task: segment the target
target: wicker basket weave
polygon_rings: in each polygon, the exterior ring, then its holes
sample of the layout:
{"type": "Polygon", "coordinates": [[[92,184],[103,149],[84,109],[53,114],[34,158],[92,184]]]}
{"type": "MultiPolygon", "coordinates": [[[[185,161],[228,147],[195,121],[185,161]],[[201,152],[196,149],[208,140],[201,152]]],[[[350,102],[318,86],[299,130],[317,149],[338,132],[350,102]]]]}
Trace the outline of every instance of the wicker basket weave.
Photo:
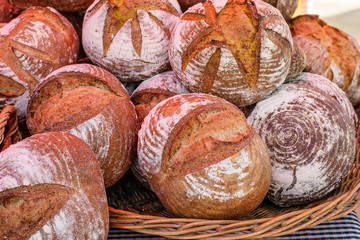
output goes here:
{"type": "Polygon", "coordinates": [[[167,212],[154,193],[142,186],[130,172],[116,184],[107,190],[109,204],[110,220],[110,226],[114,228],[121,228],[143,233],[178,239],[252,239],[281,236],[292,233],[296,231],[314,226],[324,222],[342,217],[348,214],[360,206],[360,143],[360,127],[357,132],[356,144],[357,154],[352,167],[346,178],[342,181],[341,185],[325,198],[319,201],[299,207],[285,208],[278,207],[266,200],[256,209],[246,217],[236,220],[216,220],[196,219],[176,218],[167,212]]]}
{"type": "Polygon", "coordinates": [[[18,123],[17,112],[15,107],[11,105],[7,106],[5,106],[0,113],[0,151],[1,151],[5,150],[8,146],[21,140],[22,136],[20,132],[18,127],[18,123]]]}

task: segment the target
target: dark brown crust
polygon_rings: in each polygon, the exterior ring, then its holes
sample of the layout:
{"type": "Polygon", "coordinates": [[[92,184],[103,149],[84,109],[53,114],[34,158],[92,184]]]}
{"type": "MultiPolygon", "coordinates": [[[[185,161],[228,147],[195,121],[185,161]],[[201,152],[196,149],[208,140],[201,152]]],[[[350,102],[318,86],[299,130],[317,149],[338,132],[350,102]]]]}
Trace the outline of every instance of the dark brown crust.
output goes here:
{"type": "Polygon", "coordinates": [[[10,3],[17,7],[21,9],[26,9],[34,6],[38,6],[47,7],[47,6],[52,7],[58,10],[58,11],[69,12],[73,12],[85,10],[92,4],[93,0],[60,0],[62,1],[56,0],[9,0],[10,3]]]}
{"type": "Polygon", "coordinates": [[[1,23],[7,23],[17,16],[19,13],[20,15],[21,10],[10,4],[8,0],[0,0],[0,29],[1,27],[1,23]]]}

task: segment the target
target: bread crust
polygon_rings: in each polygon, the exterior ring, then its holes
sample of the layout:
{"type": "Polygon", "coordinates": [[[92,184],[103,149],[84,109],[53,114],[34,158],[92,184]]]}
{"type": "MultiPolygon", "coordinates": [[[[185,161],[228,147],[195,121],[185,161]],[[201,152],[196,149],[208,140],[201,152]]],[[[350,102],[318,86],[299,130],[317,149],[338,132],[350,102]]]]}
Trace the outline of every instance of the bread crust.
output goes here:
{"type": "Polygon", "coordinates": [[[52,8],[33,7],[24,11],[16,18],[0,29],[0,49],[1,53],[0,58],[0,108],[9,105],[14,105],[18,111],[19,121],[23,122],[25,119],[27,104],[29,100],[29,96],[41,79],[45,77],[53,71],[65,65],[73,63],[77,60],[79,48],[79,40],[75,30],[68,20],[52,8]]]}
{"type": "Polygon", "coordinates": [[[247,124],[243,113],[234,105],[220,98],[204,94],[183,94],[166,99],[154,107],[145,119],[139,132],[138,153],[139,166],[151,187],[168,210],[177,216],[186,217],[220,219],[239,217],[248,213],[260,204],[267,192],[271,174],[269,157],[265,146],[253,130],[251,126],[247,124]]]}
{"type": "Polygon", "coordinates": [[[61,68],[48,76],[36,89],[29,102],[27,117],[27,127],[32,134],[49,131],[66,131],[77,136],[90,145],[97,157],[102,170],[106,187],[109,187],[119,180],[129,168],[136,153],[136,148],[138,121],[134,106],[131,102],[130,98],[122,84],[110,73],[98,67],[88,64],[76,64],[61,68]]]}
{"type": "Polygon", "coordinates": [[[0,154],[0,223],[0,235],[5,238],[12,239],[44,238],[51,239],[107,239],[109,227],[109,218],[105,188],[99,165],[93,152],[88,145],[78,138],[68,133],[52,132],[31,136],[16,144],[12,145],[0,154]]]}
{"type": "Polygon", "coordinates": [[[64,0],[60,1],[56,0],[9,0],[10,3],[17,7],[21,9],[25,9],[36,6],[47,7],[51,7],[59,11],[66,12],[73,12],[85,10],[92,4],[93,0],[64,0]]]}

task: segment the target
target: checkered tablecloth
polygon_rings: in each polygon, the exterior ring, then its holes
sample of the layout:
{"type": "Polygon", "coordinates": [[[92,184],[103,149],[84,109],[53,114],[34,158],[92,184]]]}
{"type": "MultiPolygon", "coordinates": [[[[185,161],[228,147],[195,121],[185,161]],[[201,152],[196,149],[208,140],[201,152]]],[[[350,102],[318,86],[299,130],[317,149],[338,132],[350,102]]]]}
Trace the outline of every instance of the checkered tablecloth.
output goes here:
{"type": "MultiPolygon", "coordinates": [[[[344,217],[335,220],[329,221],[319,225],[307,229],[301,230],[289,235],[278,237],[270,238],[266,238],[266,240],[328,240],[360,240],[360,223],[355,211],[350,213],[350,214],[344,217]]],[[[140,240],[149,239],[153,240],[160,239],[166,239],[158,236],[144,234],[131,231],[123,229],[119,229],[111,228],[109,233],[108,240],[121,239],[142,239],[140,240]]]]}

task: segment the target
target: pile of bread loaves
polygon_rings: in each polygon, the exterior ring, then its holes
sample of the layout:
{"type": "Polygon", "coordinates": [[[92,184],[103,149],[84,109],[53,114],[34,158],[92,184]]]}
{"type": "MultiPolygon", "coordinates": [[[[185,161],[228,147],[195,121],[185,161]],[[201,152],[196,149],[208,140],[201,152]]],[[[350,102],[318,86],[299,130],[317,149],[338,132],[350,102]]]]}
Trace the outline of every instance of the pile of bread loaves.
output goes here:
{"type": "Polygon", "coordinates": [[[348,173],[354,161],[357,120],[354,107],[360,103],[360,49],[358,43],[346,33],[328,25],[317,16],[307,15],[291,18],[298,0],[214,0],[202,1],[178,0],[65,0],[61,1],[11,0],[0,0],[0,19],[10,19],[0,27],[0,109],[9,104],[16,107],[20,125],[26,126],[30,135],[0,153],[0,235],[7,239],[106,239],[109,227],[108,208],[105,189],[115,184],[130,168],[138,179],[155,193],[168,211],[178,217],[217,219],[234,219],[245,216],[255,209],[266,197],[280,207],[303,205],[321,199],[335,189],[348,173]]]}

